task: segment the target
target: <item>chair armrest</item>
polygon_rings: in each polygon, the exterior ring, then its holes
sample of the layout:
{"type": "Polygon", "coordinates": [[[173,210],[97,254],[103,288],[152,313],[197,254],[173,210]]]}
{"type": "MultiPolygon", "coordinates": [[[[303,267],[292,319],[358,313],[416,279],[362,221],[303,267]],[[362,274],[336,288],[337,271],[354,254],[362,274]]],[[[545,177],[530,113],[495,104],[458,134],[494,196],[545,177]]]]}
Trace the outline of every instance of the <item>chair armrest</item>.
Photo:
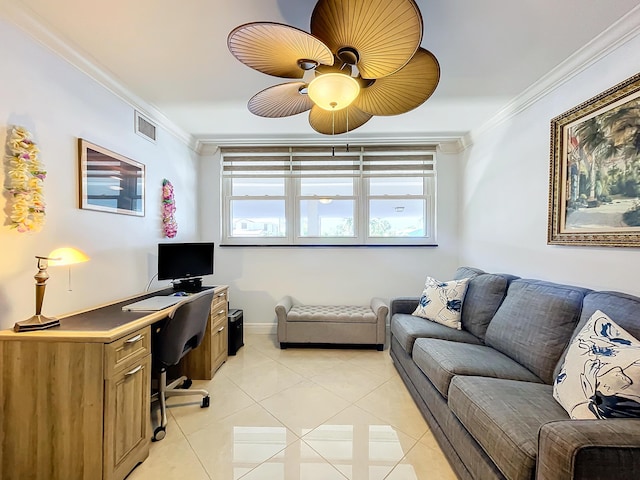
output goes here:
{"type": "Polygon", "coordinates": [[[377,323],[382,322],[386,323],[386,320],[389,309],[387,305],[382,298],[374,297],[371,301],[370,306],[371,310],[376,314],[377,318],[377,323]]]}
{"type": "Polygon", "coordinates": [[[571,479],[590,480],[614,478],[618,480],[628,480],[637,479],[640,471],[640,419],[608,419],[604,420],[566,420],[550,422],[542,426],[539,432],[536,476],[537,480],[562,480],[571,479]]]}
{"type": "Polygon", "coordinates": [[[419,302],[419,297],[397,297],[392,299],[391,298],[390,309],[391,317],[397,313],[412,314],[418,306],[419,302]]]}
{"type": "Polygon", "coordinates": [[[285,322],[287,318],[287,315],[293,304],[293,299],[289,296],[285,296],[277,303],[275,307],[275,311],[277,316],[278,322],[285,322]]]}

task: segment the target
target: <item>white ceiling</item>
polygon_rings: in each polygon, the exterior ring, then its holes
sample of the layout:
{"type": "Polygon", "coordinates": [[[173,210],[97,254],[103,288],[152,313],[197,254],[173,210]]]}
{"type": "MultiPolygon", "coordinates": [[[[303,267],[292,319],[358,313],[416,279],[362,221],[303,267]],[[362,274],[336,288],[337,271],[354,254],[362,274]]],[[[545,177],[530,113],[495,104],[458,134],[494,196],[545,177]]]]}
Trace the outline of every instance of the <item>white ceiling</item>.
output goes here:
{"type": "MultiPolygon", "coordinates": [[[[226,47],[227,34],[237,25],[254,21],[272,21],[284,23],[309,31],[309,19],[316,0],[33,0],[13,0],[11,20],[32,32],[39,30],[40,40],[51,43],[51,34],[77,55],[71,60],[86,71],[101,71],[105,78],[148,106],[152,117],[165,116],[169,121],[196,138],[204,139],[249,132],[279,135],[289,133],[314,135],[303,114],[287,119],[261,119],[248,112],[245,104],[254,93],[283,81],[252,70],[234,59],[226,47]]],[[[417,0],[424,20],[423,47],[435,54],[441,66],[441,81],[435,93],[425,104],[404,116],[376,117],[360,129],[366,132],[418,132],[447,135],[466,132],[483,124],[503,107],[621,19],[640,4],[638,0],[417,0]]]]}

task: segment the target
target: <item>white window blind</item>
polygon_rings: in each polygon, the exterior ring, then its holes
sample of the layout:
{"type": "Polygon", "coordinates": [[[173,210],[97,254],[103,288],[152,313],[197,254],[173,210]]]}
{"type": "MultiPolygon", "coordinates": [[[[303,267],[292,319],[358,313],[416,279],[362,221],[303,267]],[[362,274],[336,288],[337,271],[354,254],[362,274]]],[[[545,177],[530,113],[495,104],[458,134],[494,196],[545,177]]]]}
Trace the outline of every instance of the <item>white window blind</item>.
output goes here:
{"type": "Polygon", "coordinates": [[[429,175],[435,173],[435,149],[430,146],[420,146],[384,147],[376,146],[349,147],[349,151],[342,147],[221,147],[223,176],[251,176],[255,175],[300,176],[345,175],[351,176],[370,175],[429,175]]]}

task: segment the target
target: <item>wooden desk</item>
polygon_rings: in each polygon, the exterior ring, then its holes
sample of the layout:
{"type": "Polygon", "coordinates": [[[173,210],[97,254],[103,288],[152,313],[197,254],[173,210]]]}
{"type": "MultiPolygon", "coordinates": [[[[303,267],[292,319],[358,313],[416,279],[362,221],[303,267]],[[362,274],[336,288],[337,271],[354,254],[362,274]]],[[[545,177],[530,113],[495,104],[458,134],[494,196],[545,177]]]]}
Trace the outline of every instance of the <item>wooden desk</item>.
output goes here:
{"type": "MultiPolygon", "coordinates": [[[[168,290],[144,294],[61,318],[61,326],[41,331],[16,333],[8,330],[0,332],[0,479],[39,480],[122,479],[140,462],[147,458],[151,439],[150,417],[151,325],[166,317],[170,308],[155,312],[136,312],[122,311],[122,306],[155,295],[170,294],[168,290]]],[[[210,319],[202,344],[183,359],[182,371],[193,379],[211,379],[216,370],[227,359],[227,286],[216,286],[214,290],[210,319]]]]}

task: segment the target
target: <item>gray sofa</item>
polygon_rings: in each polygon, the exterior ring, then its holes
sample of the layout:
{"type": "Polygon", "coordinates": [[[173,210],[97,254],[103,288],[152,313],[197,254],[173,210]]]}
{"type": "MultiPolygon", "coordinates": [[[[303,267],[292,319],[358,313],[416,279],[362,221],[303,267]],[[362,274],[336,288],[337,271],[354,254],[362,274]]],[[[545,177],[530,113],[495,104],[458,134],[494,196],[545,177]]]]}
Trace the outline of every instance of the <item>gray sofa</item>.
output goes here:
{"type": "Polygon", "coordinates": [[[461,309],[462,330],[457,330],[411,315],[418,303],[419,297],[394,298],[390,303],[391,325],[390,353],[396,367],[457,475],[464,479],[554,480],[558,479],[640,479],[640,419],[573,420],[553,397],[553,382],[563,362],[564,354],[573,336],[597,310],[601,310],[636,338],[640,340],[640,298],[618,292],[600,292],[578,287],[522,278],[504,274],[490,274],[474,268],[460,267],[453,279],[471,278],[461,309]]]}

